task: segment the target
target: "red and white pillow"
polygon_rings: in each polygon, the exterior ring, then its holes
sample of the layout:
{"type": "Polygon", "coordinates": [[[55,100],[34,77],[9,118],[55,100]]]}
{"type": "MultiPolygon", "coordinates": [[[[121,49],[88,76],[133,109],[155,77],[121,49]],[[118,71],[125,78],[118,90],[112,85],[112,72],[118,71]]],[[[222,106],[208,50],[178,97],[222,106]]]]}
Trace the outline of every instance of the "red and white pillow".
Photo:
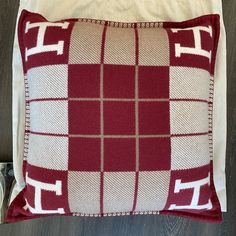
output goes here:
{"type": "Polygon", "coordinates": [[[123,23],[99,20],[81,19],[72,19],[55,22],[50,22],[38,14],[23,11],[19,20],[18,34],[25,76],[25,98],[26,104],[25,141],[23,169],[26,186],[12,202],[7,213],[7,222],[51,215],[78,215],[95,216],[141,214],[173,214],[217,222],[221,221],[220,205],[216,195],[213,180],[212,145],[212,114],[215,59],[219,35],[219,15],[208,15],[182,22],[123,23]]]}

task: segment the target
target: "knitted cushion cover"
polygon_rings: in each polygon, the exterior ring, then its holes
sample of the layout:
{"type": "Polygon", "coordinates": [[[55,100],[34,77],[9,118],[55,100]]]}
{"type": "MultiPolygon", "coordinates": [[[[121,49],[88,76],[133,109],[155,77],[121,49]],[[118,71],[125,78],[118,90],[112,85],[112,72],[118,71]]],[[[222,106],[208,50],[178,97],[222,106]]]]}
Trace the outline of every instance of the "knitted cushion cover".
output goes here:
{"type": "Polygon", "coordinates": [[[170,214],[213,222],[221,222],[221,211],[213,181],[213,151],[212,126],[214,71],[219,32],[219,15],[207,15],[182,22],[166,22],[126,23],[86,19],[69,19],[56,22],[47,21],[43,16],[23,10],[18,25],[18,35],[25,77],[25,139],[24,158],[22,166],[26,185],[9,206],[6,220],[10,222],[51,215],[92,216],[103,216],[147,214],[170,214]]]}

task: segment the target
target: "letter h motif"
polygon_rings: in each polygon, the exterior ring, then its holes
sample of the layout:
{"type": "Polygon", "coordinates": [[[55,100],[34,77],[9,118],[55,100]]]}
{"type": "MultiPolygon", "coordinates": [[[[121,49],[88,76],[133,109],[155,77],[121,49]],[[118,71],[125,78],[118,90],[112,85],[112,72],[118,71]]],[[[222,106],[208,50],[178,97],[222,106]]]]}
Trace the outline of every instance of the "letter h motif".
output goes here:
{"type": "Polygon", "coordinates": [[[175,44],[175,56],[177,57],[181,57],[181,54],[190,54],[197,55],[201,56],[206,57],[210,60],[208,61],[211,62],[211,56],[212,52],[210,51],[205,50],[202,48],[201,31],[204,31],[210,34],[210,37],[212,37],[212,28],[211,26],[205,27],[207,26],[198,26],[198,27],[182,29],[171,29],[173,33],[177,33],[180,31],[192,30],[193,31],[194,41],[194,47],[185,47],[178,43],[175,44]]]}
{"type": "Polygon", "coordinates": [[[192,199],[190,205],[186,205],[180,206],[181,205],[172,204],[170,205],[169,210],[173,210],[188,209],[193,209],[197,210],[208,209],[208,210],[212,208],[212,204],[210,199],[209,198],[208,203],[201,205],[199,205],[200,193],[200,191],[201,187],[207,184],[209,185],[210,183],[210,176],[208,173],[208,176],[206,178],[191,182],[182,183],[180,178],[175,181],[175,184],[174,193],[178,193],[182,190],[189,189],[193,189],[193,194],[192,199]]]}
{"type": "Polygon", "coordinates": [[[62,195],[62,181],[56,181],[56,183],[54,184],[46,183],[38,181],[33,179],[28,176],[28,173],[26,173],[26,183],[30,185],[35,188],[35,192],[34,207],[30,206],[26,199],[26,204],[24,208],[25,210],[28,209],[29,209],[31,213],[40,214],[52,214],[57,213],[61,214],[65,213],[63,208],[59,208],[54,210],[46,210],[42,209],[42,204],[41,200],[42,190],[47,191],[56,192],[54,193],[58,196],[62,195]]]}
{"type": "Polygon", "coordinates": [[[44,52],[49,52],[56,51],[58,56],[63,54],[64,45],[64,41],[62,40],[58,41],[56,44],[44,45],[44,39],[47,27],[59,27],[63,29],[67,29],[69,24],[69,22],[59,23],[42,22],[38,23],[33,23],[27,22],[26,25],[25,29],[25,33],[28,33],[29,30],[34,28],[38,28],[38,30],[36,46],[32,48],[26,48],[25,53],[25,60],[27,61],[29,56],[44,52]]]}

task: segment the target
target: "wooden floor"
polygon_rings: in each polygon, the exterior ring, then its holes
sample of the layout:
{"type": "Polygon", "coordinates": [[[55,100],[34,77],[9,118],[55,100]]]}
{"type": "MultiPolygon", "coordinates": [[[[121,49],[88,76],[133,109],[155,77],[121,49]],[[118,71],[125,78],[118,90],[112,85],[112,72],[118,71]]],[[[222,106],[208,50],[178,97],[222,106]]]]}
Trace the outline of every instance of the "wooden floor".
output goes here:
{"type": "MultiPolygon", "coordinates": [[[[177,217],[165,216],[134,216],[95,218],[65,217],[52,217],[44,218],[12,224],[0,225],[0,236],[23,236],[54,235],[103,236],[109,235],[116,236],[151,236],[158,235],[217,236],[222,235],[236,236],[236,101],[236,48],[235,44],[236,40],[236,0],[225,0],[223,3],[224,17],[227,34],[227,42],[228,54],[227,58],[228,72],[228,132],[226,173],[227,177],[228,212],[223,215],[224,221],[219,225],[198,222],[177,217]]],[[[11,70],[12,48],[14,33],[15,22],[18,6],[18,0],[0,0],[0,138],[0,162],[12,160],[11,112],[11,70]]]]}

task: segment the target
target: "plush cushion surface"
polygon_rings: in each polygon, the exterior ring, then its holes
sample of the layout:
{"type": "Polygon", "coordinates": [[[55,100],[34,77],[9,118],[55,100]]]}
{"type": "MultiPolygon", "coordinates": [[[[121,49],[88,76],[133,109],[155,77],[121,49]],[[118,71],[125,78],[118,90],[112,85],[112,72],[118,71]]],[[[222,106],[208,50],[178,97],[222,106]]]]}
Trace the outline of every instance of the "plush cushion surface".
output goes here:
{"type": "Polygon", "coordinates": [[[9,206],[7,221],[14,221],[57,214],[96,216],[136,214],[173,214],[217,222],[221,221],[221,210],[215,191],[213,180],[212,144],[212,120],[215,59],[219,35],[219,15],[208,15],[182,22],[168,22],[126,23],[85,19],[72,19],[55,22],[49,22],[41,15],[23,11],[19,21],[18,34],[25,77],[25,142],[23,167],[25,178],[25,187],[9,206]]]}

